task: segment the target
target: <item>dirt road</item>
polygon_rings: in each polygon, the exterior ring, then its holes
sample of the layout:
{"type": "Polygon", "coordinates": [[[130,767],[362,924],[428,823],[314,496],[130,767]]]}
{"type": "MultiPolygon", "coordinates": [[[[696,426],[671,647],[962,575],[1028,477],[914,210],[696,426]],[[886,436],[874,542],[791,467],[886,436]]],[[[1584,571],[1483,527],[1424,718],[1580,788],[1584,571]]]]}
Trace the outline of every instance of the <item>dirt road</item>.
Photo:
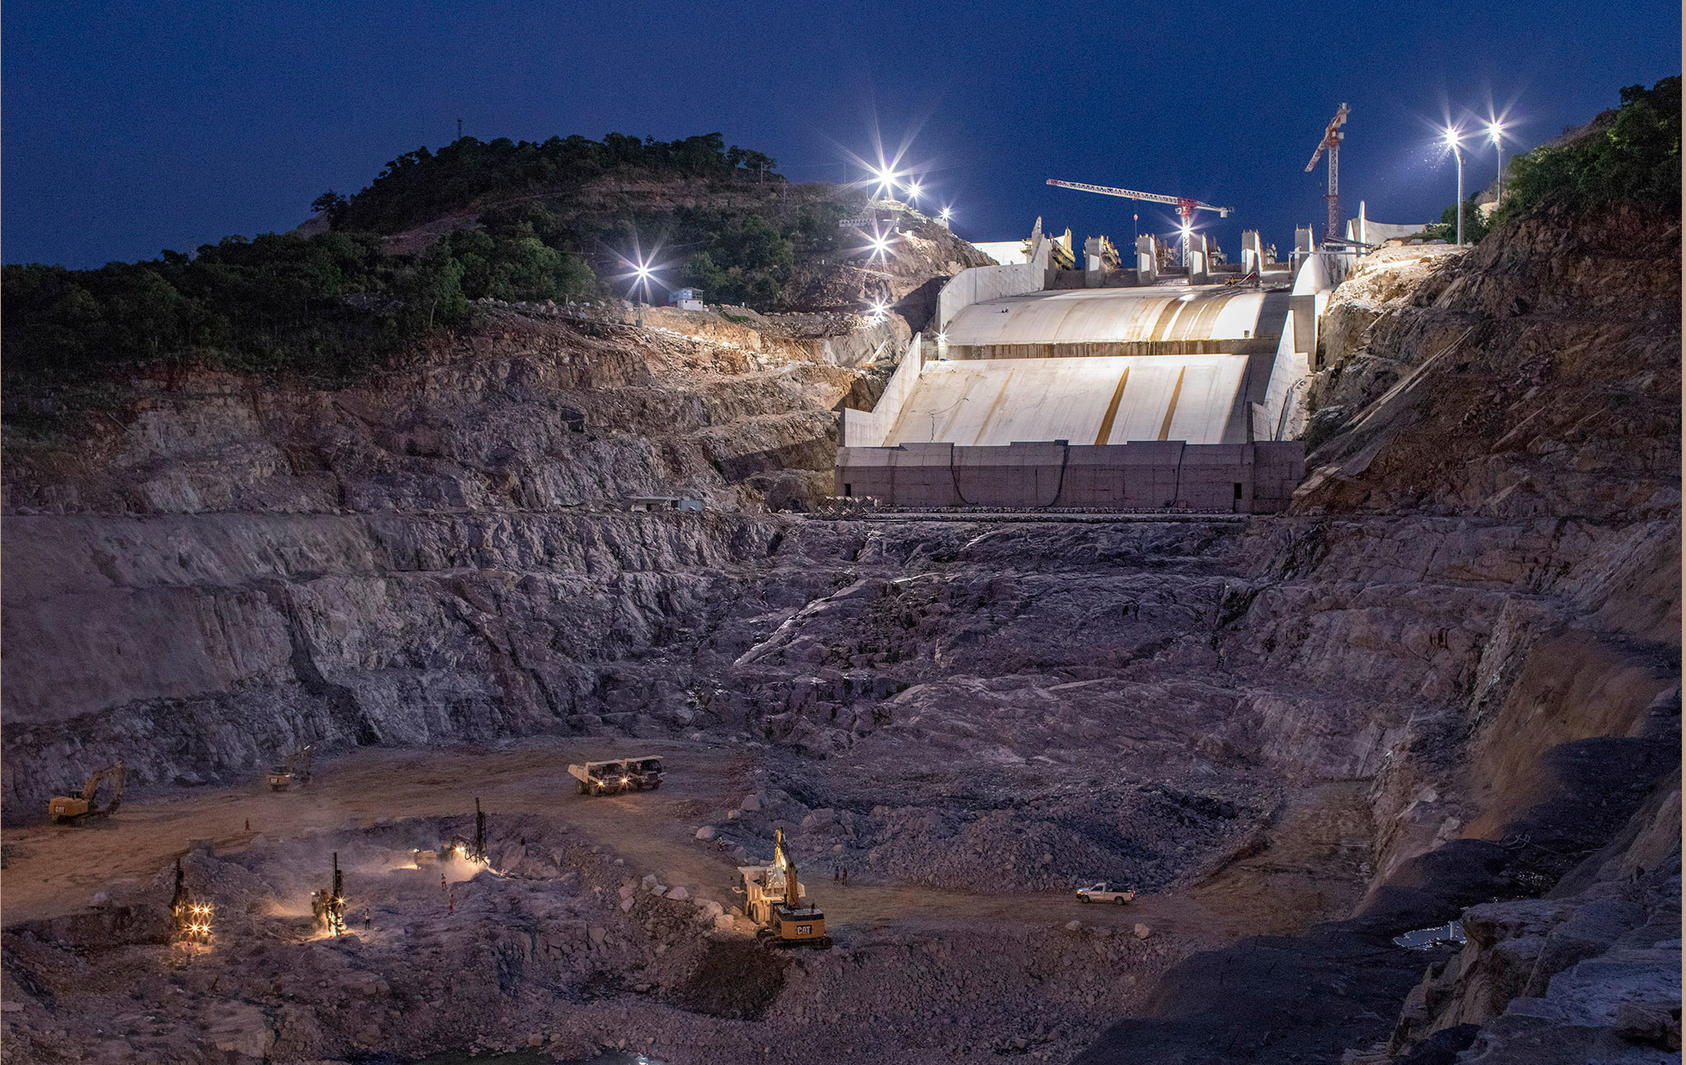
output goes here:
{"type": "MultiPolygon", "coordinates": [[[[578,796],[565,764],[610,755],[601,740],[538,740],[505,750],[461,749],[428,752],[365,750],[320,762],[313,783],[287,792],[271,792],[257,774],[251,784],[171,791],[127,800],[115,817],[83,826],[36,825],[5,829],[4,923],[58,916],[88,906],[94,894],[123,881],[150,878],[194,840],[208,840],[220,851],[241,850],[260,833],[272,842],[338,829],[353,819],[359,822],[470,813],[477,796],[490,814],[521,812],[555,817],[619,856],[638,874],[653,873],[666,883],[684,883],[729,905],[736,863],[728,852],[694,839],[696,827],[716,821],[746,792],[755,757],[741,749],[672,742],[638,742],[640,752],[668,755],[669,771],[659,791],[595,799],[578,796]]],[[[1233,937],[1229,921],[1220,919],[1186,896],[1141,897],[1129,906],[1079,905],[1071,895],[997,895],[949,891],[909,884],[862,882],[858,874],[846,888],[831,881],[829,860],[816,857],[801,875],[832,927],[939,926],[993,922],[1132,924],[1138,922],[1216,942],[1233,937]]]]}

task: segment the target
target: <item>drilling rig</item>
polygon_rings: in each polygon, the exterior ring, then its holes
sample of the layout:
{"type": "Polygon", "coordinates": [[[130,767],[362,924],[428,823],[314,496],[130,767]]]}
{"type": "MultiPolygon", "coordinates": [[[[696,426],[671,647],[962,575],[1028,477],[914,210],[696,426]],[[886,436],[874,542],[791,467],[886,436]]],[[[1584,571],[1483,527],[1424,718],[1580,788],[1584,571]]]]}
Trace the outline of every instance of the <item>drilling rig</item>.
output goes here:
{"type": "Polygon", "coordinates": [[[336,850],[333,854],[331,889],[327,891],[313,891],[311,896],[313,915],[318,926],[322,928],[330,935],[337,936],[345,931],[345,901],[343,897],[343,876],[338,863],[336,850]]]}
{"type": "Polygon", "coordinates": [[[1326,152],[1328,157],[1327,203],[1328,215],[1325,239],[1330,241],[1342,239],[1339,232],[1340,216],[1338,186],[1338,152],[1345,134],[1339,130],[1347,121],[1349,106],[1343,102],[1334,116],[1330,121],[1316,150],[1305,168],[1307,173],[1312,172],[1320,157],[1326,152]]]}
{"type": "Polygon", "coordinates": [[[416,852],[419,854],[437,854],[443,857],[453,855],[474,862],[486,862],[486,816],[482,808],[480,799],[475,797],[475,828],[472,841],[459,834],[455,835],[436,852],[416,852]]]}
{"type": "Polygon", "coordinates": [[[189,896],[185,886],[185,875],[181,859],[177,857],[175,864],[174,887],[170,908],[175,936],[178,941],[203,943],[209,941],[212,932],[211,923],[213,907],[209,902],[189,896]]]}

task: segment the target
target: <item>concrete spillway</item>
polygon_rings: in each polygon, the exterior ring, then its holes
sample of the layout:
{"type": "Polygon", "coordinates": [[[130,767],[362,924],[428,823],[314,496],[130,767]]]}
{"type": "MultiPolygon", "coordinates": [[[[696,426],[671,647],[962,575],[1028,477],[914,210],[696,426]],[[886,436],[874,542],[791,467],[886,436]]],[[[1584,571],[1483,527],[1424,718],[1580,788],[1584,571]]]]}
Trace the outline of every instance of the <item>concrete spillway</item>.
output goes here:
{"type": "Polygon", "coordinates": [[[939,297],[940,340],[916,339],[872,411],[843,411],[836,494],[907,506],[1086,507],[1116,509],[1195,509],[1213,512],[1282,511],[1303,473],[1303,447],[1283,438],[1289,402],[1304,379],[1315,331],[1295,327],[1307,295],[1295,296],[1301,282],[1322,284],[1321,262],[1302,270],[1294,291],[1205,284],[1047,290],[1057,271],[1031,263],[970,269],[953,279],[939,297]]]}
{"type": "Polygon", "coordinates": [[[976,303],[961,310],[947,326],[946,334],[952,358],[1103,354],[1169,354],[1192,351],[1273,350],[1288,306],[1286,294],[1220,286],[1156,286],[1140,288],[1088,289],[1039,292],[976,303]]]}
{"type": "Polygon", "coordinates": [[[1269,356],[1219,355],[1142,356],[946,361],[926,365],[883,444],[888,445],[946,441],[962,446],[1005,445],[1021,441],[1066,440],[1077,445],[1176,440],[1198,445],[1248,442],[1247,403],[1263,401],[1269,368],[1269,356]]]}

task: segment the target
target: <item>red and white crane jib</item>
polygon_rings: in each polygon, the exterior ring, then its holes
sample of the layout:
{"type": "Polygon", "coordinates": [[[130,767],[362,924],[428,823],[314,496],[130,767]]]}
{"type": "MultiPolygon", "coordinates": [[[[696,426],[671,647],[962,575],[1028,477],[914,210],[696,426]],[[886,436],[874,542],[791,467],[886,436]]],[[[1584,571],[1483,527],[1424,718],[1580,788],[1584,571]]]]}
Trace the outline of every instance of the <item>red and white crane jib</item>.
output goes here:
{"type": "Polygon", "coordinates": [[[1180,216],[1187,221],[1196,209],[1216,212],[1222,217],[1226,217],[1234,208],[1214,206],[1191,198],[1174,196],[1054,179],[1047,179],[1048,185],[1137,200],[1172,205],[1176,207],[1180,216]]]}

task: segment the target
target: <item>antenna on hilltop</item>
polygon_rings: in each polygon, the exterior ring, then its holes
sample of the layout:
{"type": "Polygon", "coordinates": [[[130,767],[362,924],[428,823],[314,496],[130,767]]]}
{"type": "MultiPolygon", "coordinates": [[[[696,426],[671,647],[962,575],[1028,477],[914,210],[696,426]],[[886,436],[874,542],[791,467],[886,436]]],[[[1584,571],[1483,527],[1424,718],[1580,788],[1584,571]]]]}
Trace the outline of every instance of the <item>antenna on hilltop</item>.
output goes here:
{"type": "Polygon", "coordinates": [[[459,141],[462,137],[462,126],[463,120],[460,118],[457,119],[457,138],[459,141]]]}

